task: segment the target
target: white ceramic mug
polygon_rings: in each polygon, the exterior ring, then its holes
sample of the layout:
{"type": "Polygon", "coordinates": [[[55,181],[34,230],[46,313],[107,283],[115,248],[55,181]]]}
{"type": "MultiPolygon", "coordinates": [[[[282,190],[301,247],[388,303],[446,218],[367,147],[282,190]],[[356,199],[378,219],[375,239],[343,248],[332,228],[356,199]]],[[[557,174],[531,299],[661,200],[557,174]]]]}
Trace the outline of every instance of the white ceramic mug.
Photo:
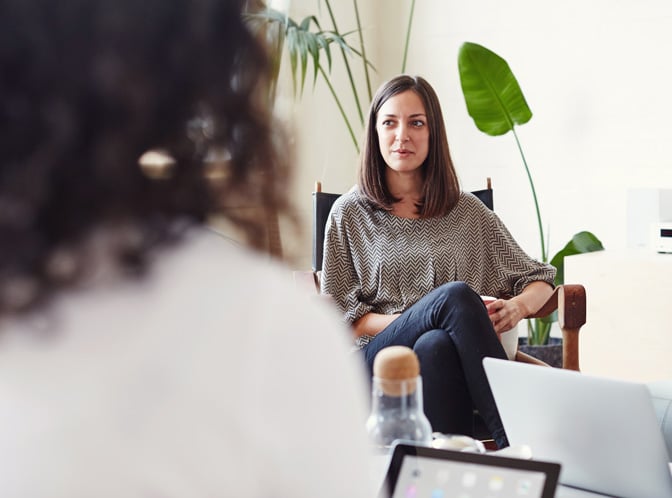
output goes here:
{"type": "MultiPolygon", "coordinates": [[[[508,359],[511,360],[515,359],[516,354],[518,345],[518,324],[510,330],[500,334],[500,340],[503,346],[506,353],[508,359]]],[[[486,305],[495,301],[497,298],[490,296],[481,296],[481,298],[486,305]]]]}

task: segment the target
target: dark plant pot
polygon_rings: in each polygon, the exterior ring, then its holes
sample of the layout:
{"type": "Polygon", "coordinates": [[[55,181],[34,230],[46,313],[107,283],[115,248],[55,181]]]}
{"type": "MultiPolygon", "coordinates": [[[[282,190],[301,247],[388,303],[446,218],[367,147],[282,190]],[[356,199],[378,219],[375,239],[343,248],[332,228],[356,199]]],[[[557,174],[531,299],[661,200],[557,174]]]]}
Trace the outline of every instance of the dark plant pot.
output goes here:
{"type": "Polygon", "coordinates": [[[527,345],[527,338],[521,337],[519,340],[519,344],[518,349],[523,352],[548,364],[553,367],[562,368],[562,339],[551,337],[547,345],[527,345]]]}

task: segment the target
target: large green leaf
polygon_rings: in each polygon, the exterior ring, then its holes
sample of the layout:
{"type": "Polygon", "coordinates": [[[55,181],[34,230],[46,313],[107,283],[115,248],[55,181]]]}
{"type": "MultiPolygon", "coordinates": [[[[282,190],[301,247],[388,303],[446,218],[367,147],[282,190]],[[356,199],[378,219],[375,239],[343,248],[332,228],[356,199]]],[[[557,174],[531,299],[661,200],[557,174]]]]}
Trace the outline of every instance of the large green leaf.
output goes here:
{"type": "Polygon", "coordinates": [[[586,253],[603,250],[604,248],[600,240],[593,234],[587,231],[583,231],[574,235],[570,241],[552,258],[551,263],[557,270],[555,281],[556,285],[562,285],[564,282],[564,258],[567,256],[586,253]]]}
{"type": "Polygon", "coordinates": [[[531,120],[532,114],[516,79],[505,60],[485,47],[471,42],[465,42],[460,49],[458,57],[458,64],[461,84],[468,111],[478,128],[485,133],[493,136],[502,135],[512,130],[514,126],[523,124],[531,120]]]}

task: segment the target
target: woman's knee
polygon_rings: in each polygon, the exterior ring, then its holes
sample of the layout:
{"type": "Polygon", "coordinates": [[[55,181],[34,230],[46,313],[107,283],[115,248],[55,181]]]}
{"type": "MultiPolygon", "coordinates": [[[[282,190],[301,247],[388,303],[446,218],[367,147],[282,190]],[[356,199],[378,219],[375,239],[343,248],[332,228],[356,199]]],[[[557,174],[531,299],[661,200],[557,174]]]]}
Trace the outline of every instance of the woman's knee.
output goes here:
{"type": "Polygon", "coordinates": [[[428,331],[421,335],[413,346],[414,351],[418,357],[422,367],[423,363],[430,363],[438,362],[443,364],[457,360],[457,351],[454,342],[448,333],[445,330],[439,329],[428,331]]]}
{"type": "Polygon", "coordinates": [[[485,309],[480,296],[464,282],[452,282],[441,285],[430,293],[433,301],[430,308],[434,314],[435,319],[442,323],[444,319],[457,313],[472,312],[478,309],[484,311],[485,309]]]}
{"type": "Polygon", "coordinates": [[[445,299],[445,300],[455,304],[466,303],[479,303],[480,298],[476,292],[467,284],[461,281],[445,283],[434,290],[445,299]]]}

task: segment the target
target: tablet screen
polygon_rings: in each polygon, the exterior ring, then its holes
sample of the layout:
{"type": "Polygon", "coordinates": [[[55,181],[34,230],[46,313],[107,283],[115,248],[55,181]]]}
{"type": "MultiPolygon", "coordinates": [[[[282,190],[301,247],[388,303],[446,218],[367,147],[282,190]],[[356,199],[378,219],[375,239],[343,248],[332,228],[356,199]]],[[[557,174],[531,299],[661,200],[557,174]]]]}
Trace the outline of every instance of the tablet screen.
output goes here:
{"type": "Polygon", "coordinates": [[[483,454],[465,453],[404,445],[396,445],[383,488],[379,496],[383,498],[473,498],[496,496],[504,497],[553,498],[560,468],[559,464],[501,457],[483,454]]]}

